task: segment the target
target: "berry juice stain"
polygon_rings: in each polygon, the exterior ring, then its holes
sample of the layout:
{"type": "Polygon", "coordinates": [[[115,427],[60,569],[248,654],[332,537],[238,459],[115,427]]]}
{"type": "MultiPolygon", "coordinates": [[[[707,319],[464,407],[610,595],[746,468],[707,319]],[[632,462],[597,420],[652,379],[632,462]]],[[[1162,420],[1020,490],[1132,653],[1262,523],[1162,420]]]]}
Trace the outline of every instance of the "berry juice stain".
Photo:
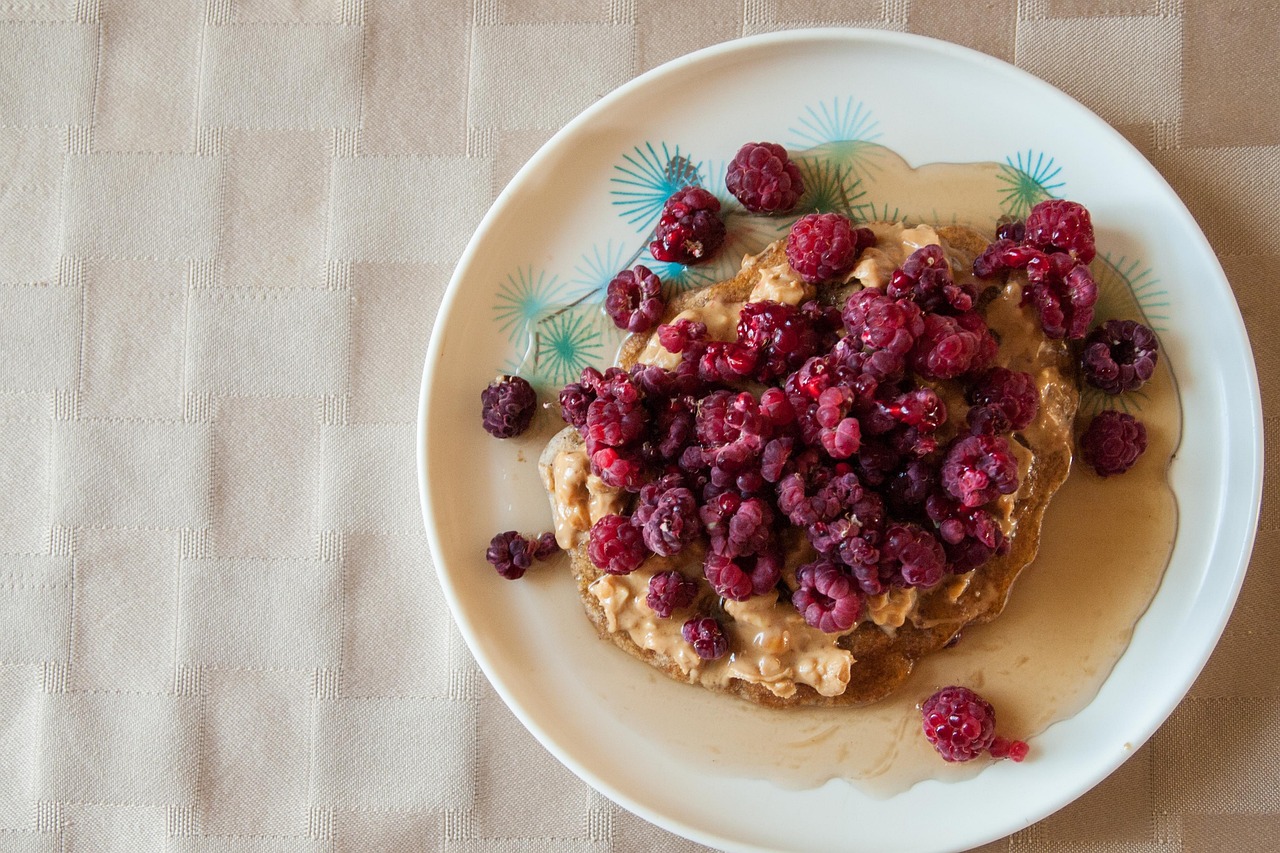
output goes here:
{"type": "MultiPolygon", "coordinates": [[[[1014,585],[1004,612],[991,623],[966,627],[959,643],[922,659],[906,682],[889,698],[863,708],[768,709],[710,691],[670,683],[652,671],[646,681],[640,664],[620,662],[624,680],[633,680],[637,704],[647,689],[679,691],[681,727],[637,713],[634,725],[656,745],[730,776],[766,779],[786,788],[810,788],[841,777],[871,796],[889,797],[925,780],[955,781],[976,776],[990,759],[950,765],[938,756],[922,734],[918,705],[942,686],[960,684],[980,692],[995,707],[1000,733],[1030,742],[1029,762],[1037,759],[1036,735],[1087,707],[1125,650],[1135,626],[1152,601],[1167,566],[1177,527],[1177,503],[1168,482],[1168,467],[1180,436],[1181,412],[1173,377],[1163,357],[1145,391],[1139,416],[1148,429],[1149,448],[1128,473],[1103,480],[1076,458],[1070,475],[1045,513],[1038,556],[1014,585]]],[[[1001,212],[1001,164],[933,164],[914,169],[890,150],[878,149],[877,166],[863,186],[871,198],[892,198],[913,219],[953,222],[993,231],[1001,212]]],[[[1131,305],[1129,317],[1141,320],[1134,301],[1125,293],[1119,303],[1131,305]]],[[[1087,426],[1091,412],[1081,412],[1076,425],[1077,436],[1087,426]]]]}

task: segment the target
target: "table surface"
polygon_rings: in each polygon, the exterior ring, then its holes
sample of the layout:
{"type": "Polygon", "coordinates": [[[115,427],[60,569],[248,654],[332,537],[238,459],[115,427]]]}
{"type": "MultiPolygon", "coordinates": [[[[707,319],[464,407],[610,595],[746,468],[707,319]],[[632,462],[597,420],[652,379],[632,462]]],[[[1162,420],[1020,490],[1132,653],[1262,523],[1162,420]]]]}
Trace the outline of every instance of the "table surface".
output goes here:
{"type": "MultiPolygon", "coordinates": [[[[669,58],[733,37],[799,26],[856,24],[952,39],[1014,63],[1060,86],[1117,127],[1161,170],[1195,214],[1223,262],[1255,344],[1268,428],[1276,422],[1277,349],[1263,335],[1280,324],[1274,237],[1280,230],[1280,8],[1275,3],[1156,0],[726,0],[694,3],[641,0],[186,0],[0,0],[0,768],[0,851],[129,850],[683,851],[701,849],[622,811],[572,776],[524,731],[485,681],[452,624],[433,573],[417,504],[414,453],[419,367],[446,282],[469,233],[507,179],[561,125],[603,93],[669,58]],[[423,215],[447,191],[452,222],[423,215]],[[572,74],[547,73],[546,61],[575,56],[572,74]]],[[[1062,812],[983,850],[1195,851],[1272,849],[1280,830],[1280,695],[1275,474],[1271,455],[1257,548],[1236,612],[1206,670],[1163,729],[1114,775],[1062,812]]]]}

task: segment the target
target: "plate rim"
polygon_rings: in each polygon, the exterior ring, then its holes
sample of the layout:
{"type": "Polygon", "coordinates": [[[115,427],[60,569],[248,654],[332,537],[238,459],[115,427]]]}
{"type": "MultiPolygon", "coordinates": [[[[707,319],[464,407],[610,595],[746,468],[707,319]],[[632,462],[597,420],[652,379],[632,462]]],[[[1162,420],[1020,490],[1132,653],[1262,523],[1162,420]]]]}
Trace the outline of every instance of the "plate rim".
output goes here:
{"type": "MultiPolygon", "coordinates": [[[[1217,597],[1224,603],[1194,666],[1186,667],[1175,685],[1178,699],[1139,727],[1141,735],[1130,751],[1098,765],[1104,771],[1066,788],[1063,796],[1052,797],[1046,808],[1001,822],[996,832],[971,833],[952,849],[961,850],[995,840],[1055,813],[1103,781],[1146,742],[1182,702],[1216,649],[1237,602],[1256,539],[1264,475],[1264,425],[1256,364],[1251,343],[1234,293],[1213,247],[1179,195],[1146,156],[1112,126],[1072,96],[1027,71],[1002,60],[958,44],[923,35],[857,27],[819,27],[776,31],[731,39],[676,57],[632,78],[589,105],[544,142],[495,197],[469,239],[453,271],[436,315],[437,320],[451,314],[466,274],[501,209],[563,140],[629,95],[687,67],[741,51],[789,43],[839,42],[851,50],[868,43],[930,52],[1018,78],[1019,82],[1071,102],[1097,126],[1093,129],[1125,148],[1175,203],[1170,210],[1195,238],[1197,253],[1205,258],[1232,299],[1226,316],[1242,344],[1246,383],[1251,391],[1248,408],[1234,417],[1247,417],[1253,440],[1238,461],[1253,471],[1241,536],[1226,555],[1232,568],[1232,585],[1217,597]]],[[[436,573],[455,624],[481,670],[513,715],[559,762],[590,786],[622,807],[671,832],[700,843],[755,853],[783,850],[721,836],[667,817],[642,803],[573,760],[539,724],[529,716],[504,682],[496,677],[493,664],[481,649],[471,625],[463,618],[451,578],[443,565],[440,533],[434,518],[428,447],[429,400],[436,383],[435,365],[440,361],[448,330],[437,322],[428,343],[421,382],[415,436],[419,502],[436,573]]],[[[1215,536],[1214,552],[1222,542],[1215,536]]]]}

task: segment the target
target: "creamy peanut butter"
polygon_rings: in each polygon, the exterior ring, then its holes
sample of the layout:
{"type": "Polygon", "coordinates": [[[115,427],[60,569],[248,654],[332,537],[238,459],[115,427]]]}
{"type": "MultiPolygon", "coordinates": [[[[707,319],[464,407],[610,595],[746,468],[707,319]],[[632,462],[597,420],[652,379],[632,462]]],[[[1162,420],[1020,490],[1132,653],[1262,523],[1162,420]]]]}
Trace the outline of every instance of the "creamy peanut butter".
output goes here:
{"type": "Polygon", "coordinates": [[[597,476],[591,472],[588,458],[584,448],[557,451],[550,465],[540,466],[544,486],[551,496],[554,530],[557,542],[562,549],[571,549],[582,541],[593,523],[605,515],[621,512],[624,498],[620,490],[608,486],[597,476]]]}

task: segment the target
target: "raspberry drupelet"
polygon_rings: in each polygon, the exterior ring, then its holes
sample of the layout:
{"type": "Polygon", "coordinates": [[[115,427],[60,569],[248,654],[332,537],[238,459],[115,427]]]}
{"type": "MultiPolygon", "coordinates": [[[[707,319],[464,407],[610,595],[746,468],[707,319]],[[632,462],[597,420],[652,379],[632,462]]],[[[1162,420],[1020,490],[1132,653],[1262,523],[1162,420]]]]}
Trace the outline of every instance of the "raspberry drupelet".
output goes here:
{"type": "Polygon", "coordinates": [[[782,146],[773,142],[746,143],[737,153],[726,169],[726,187],[748,211],[759,213],[786,213],[793,209],[804,191],[803,180],[799,168],[790,159],[782,146]]]}

